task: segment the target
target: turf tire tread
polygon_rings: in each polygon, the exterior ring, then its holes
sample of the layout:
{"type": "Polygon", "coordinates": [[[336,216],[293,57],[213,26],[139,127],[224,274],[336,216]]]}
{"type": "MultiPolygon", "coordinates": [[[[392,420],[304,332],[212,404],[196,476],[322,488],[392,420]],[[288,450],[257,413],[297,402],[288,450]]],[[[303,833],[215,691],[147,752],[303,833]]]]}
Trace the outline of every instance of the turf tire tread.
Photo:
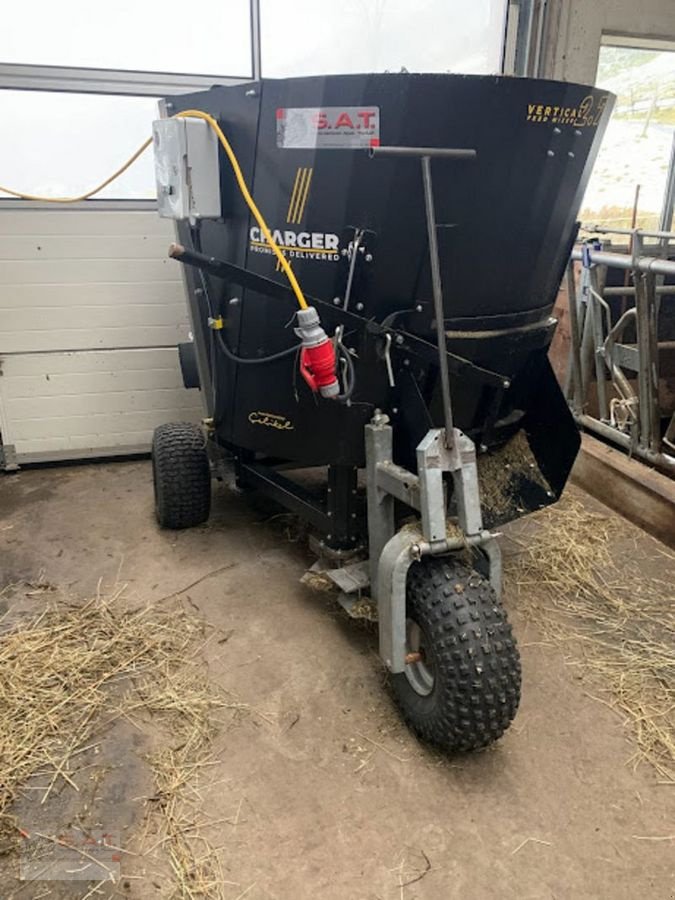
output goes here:
{"type": "Polygon", "coordinates": [[[199,426],[189,423],[173,423],[162,425],[155,429],[152,446],[152,457],[156,515],[160,526],[171,529],[182,529],[201,524],[209,518],[211,498],[211,481],[209,461],[203,433],[199,426]]]}

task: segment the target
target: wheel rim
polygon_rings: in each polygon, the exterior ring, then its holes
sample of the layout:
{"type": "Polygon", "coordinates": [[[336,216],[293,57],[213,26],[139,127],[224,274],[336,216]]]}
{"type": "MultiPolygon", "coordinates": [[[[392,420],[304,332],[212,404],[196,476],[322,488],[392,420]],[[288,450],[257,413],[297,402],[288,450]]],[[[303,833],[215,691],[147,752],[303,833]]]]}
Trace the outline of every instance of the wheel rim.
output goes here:
{"type": "Polygon", "coordinates": [[[429,657],[428,642],[423,631],[418,624],[411,619],[406,619],[406,654],[420,654],[421,659],[407,663],[405,670],[406,678],[415,692],[422,696],[428,696],[434,689],[435,680],[433,664],[429,657]]]}

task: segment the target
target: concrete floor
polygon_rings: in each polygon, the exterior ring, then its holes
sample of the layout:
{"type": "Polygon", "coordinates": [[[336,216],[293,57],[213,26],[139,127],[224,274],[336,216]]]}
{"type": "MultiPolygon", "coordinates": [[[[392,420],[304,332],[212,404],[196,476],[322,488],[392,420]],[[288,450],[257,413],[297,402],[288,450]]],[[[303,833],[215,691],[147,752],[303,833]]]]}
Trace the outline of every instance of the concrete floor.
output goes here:
{"type": "MultiPolygon", "coordinates": [[[[184,594],[208,621],[230,636],[226,643],[210,642],[203,650],[211,679],[263,714],[243,717],[218,740],[220,764],[209,770],[214,789],[204,791],[204,812],[216,819],[241,813],[236,828],[226,824],[216,836],[227,878],[226,898],[234,900],[245,891],[247,900],[353,900],[528,900],[592,898],[674,900],[675,858],[672,841],[639,839],[675,834],[675,795],[646,767],[635,772],[625,763],[634,750],[617,716],[589,697],[578,673],[523,620],[508,594],[505,599],[522,648],[524,683],[522,706],[512,729],[493,749],[449,760],[422,746],[403,728],[389,698],[372,631],[339,615],[326,597],[298,584],[310,558],[301,544],[285,541],[280,523],[222,485],[217,486],[212,518],[207,526],[181,533],[160,532],[154,523],[150,465],[146,460],[23,471],[0,479],[0,570],[2,582],[42,576],[82,597],[122,579],[137,597],[153,600],[200,581],[184,594]]],[[[124,895],[142,900],[161,896],[161,885],[149,878],[129,881],[124,895]]],[[[126,799],[119,783],[109,803],[131,802],[140,791],[138,778],[130,776],[126,799]]],[[[139,802],[134,827],[142,828],[143,805],[139,802]]],[[[132,767],[133,741],[124,750],[132,767]]],[[[142,872],[138,862],[130,860],[130,871],[142,872]]],[[[15,896],[32,898],[30,886],[15,896]]]]}

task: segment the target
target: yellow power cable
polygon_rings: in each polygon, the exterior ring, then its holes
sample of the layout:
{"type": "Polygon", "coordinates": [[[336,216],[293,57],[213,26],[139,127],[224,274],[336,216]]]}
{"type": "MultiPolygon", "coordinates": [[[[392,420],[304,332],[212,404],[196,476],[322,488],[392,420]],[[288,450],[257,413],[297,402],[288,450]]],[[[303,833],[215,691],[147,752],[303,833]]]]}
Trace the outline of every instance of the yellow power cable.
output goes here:
{"type": "Polygon", "coordinates": [[[5,193],[20,199],[61,204],[67,204],[74,203],[86,200],[102,190],[122,174],[136,161],[152,142],[152,138],[148,138],[125,163],[108,178],[98,186],[84,194],[76,197],[46,197],[27,194],[15,191],[0,185],[0,192],[5,193]]]}
{"type": "MultiPolygon", "coordinates": [[[[301,288],[289,263],[274,239],[248,188],[234,151],[218,123],[211,115],[200,110],[190,110],[177,113],[176,118],[197,118],[206,121],[216,134],[227,156],[232,168],[240,191],[249,209],[259,226],[285,274],[292,288],[301,309],[307,309],[308,305],[301,288]]],[[[77,197],[59,198],[38,196],[18,192],[0,185],[0,191],[20,199],[50,203],[67,204],[86,200],[102,190],[131,166],[153,141],[150,137],[120,168],[102,183],[90,191],[77,197]]]]}
{"type": "Polygon", "coordinates": [[[209,114],[199,110],[190,109],[177,113],[176,117],[198,118],[207,122],[216,134],[229,160],[241,193],[248,207],[259,226],[288,279],[301,309],[307,309],[308,305],[293,271],[285,256],[276,243],[246,184],[244,177],[235,154],[225,135],[216,120],[209,114]]]}

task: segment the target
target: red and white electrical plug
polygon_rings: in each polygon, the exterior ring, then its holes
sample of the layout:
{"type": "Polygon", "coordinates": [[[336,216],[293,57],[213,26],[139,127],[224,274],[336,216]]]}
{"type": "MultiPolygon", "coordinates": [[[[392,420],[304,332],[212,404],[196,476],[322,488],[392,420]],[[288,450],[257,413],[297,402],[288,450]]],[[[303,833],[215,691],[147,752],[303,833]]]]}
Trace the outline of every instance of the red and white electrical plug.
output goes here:
{"type": "Polygon", "coordinates": [[[318,313],[314,307],[298,310],[297,316],[298,326],[295,331],[302,341],[302,347],[300,355],[300,371],[304,379],[313,392],[319,392],[324,398],[336,398],[340,392],[340,388],[336,372],[337,365],[335,347],[332,340],[328,337],[321,325],[318,313]]]}

